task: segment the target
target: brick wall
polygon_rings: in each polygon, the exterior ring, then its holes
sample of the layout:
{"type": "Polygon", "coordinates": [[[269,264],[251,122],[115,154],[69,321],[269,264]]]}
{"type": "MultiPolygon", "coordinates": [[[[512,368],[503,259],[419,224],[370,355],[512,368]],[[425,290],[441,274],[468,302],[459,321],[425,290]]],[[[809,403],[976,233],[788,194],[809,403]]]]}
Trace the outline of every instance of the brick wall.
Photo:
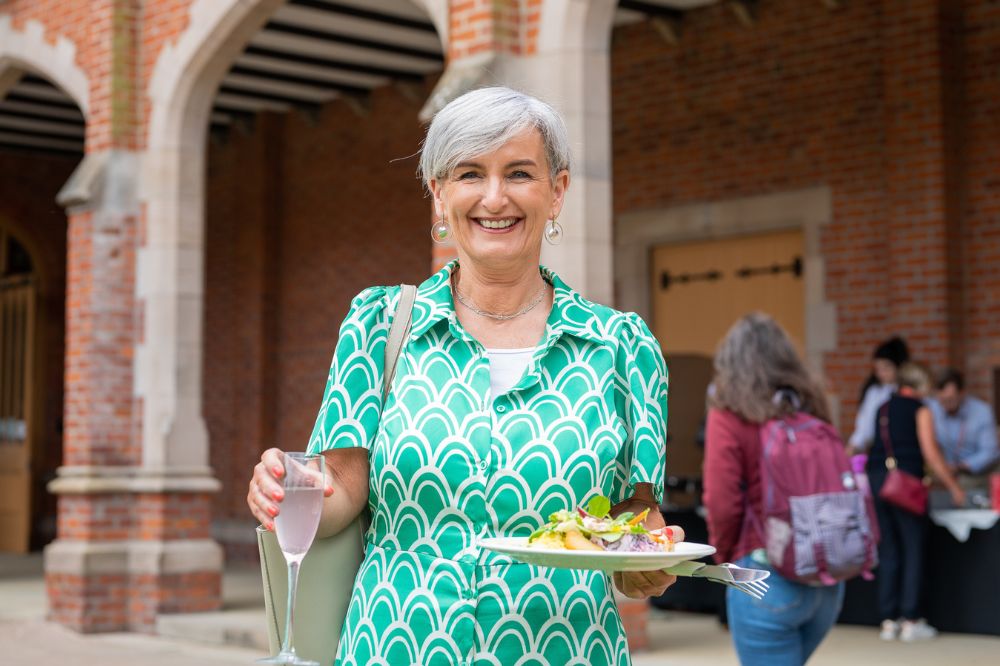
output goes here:
{"type": "Polygon", "coordinates": [[[34,515],[32,545],[36,548],[52,539],[55,527],[51,520],[55,513],[55,498],[45,491],[44,482],[53,477],[62,457],[63,373],[64,366],[66,239],[67,223],[65,214],[54,202],[57,193],[76,166],[77,159],[16,152],[0,152],[0,225],[30,248],[36,271],[41,278],[38,297],[37,323],[40,327],[38,342],[42,348],[37,376],[40,380],[37,397],[42,403],[39,419],[39,454],[33,457],[34,490],[32,499],[34,515]]]}
{"type": "Polygon", "coordinates": [[[826,268],[826,297],[838,307],[838,350],[826,355],[826,374],[842,400],[842,427],[852,423],[856,397],[875,344],[893,332],[911,339],[916,356],[937,364],[953,359],[969,370],[975,391],[986,392],[988,365],[997,362],[996,334],[1000,324],[995,266],[1000,243],[982,243],[997,226],[997,83],[996,74],[998,24],[996,2],[967,1],[964,22],[926,2],[848,3],[832,13],[816,3],[775,0],[760,3],[757,24],[748,30],[722,5],[688,13],[679,45],[669,46],[647,22],[615,30],[612,53],[614,213],[755,195],[826,184],[833,190],[833,222],[821,236],[826,268]],[[969,179],[964,209],[953,204],[964,199],[955,189],[954,171],[964,168],[969,179]],[[947,76],[964,61],[966,93],[956,89],[947,76]],[[963,168],[953,147],[964,142],[969,148],[963,168]],[[961,294],[966,298],[965,319],[948,315],[961,312],[961,294]],[[967,137],[953,133],[964,124],[967,137]]]}
{"type": "Polygon", "coordinates": [[[64,464],[69,465],[138,465],[141,461],[141,442],[134,438],[132,407],[134,337],[135,333],[134,283],[135,275],[136,219],[128,215],[109,220],[84,211],[70,216],[67,290],[64,464]]]}
{"type": "Polygon", "coordinates": [[[961,199],[964,223],[962,240],[966,369],[971,391],[989,398],[991,370],[1000,365],[1000,75],[1000,2],[968,1],[964,3],[964,48],[962,53],[965,111],[961,119],[964,134],[962,146],[965,159],[962,172],[964,187],[961,199]]]}
{"type": "Polygon", "coordinates": [[[449,37],[449,58],[456,59],[490,51],[518,55],[530,55],[536,53],[541,13],[542,0],[456,0],[451,3],[449,37]]]}
{"type": "Polygon", "coordinates": [[[429,275],[430,237],[429,203],[416,176],[416,152],[424,131],[416,119],[420,105],[388,87],[374,92],[370,112],[362,118],[345,102],[333,102],[314,119],[296,113],[259,118],[250,134],[234,129],[224,143],[215,143],[210,147],[207,201],[204,405],[211,443],[211,463],[224,486],[216,501],[216,517],[250,521],[244,497],[250,472],[261,451],[273,445],[299,451],[306,445],[319,405],[339,327],[352,297],[365,287],[376,284],[419,283],[429,275]]]}

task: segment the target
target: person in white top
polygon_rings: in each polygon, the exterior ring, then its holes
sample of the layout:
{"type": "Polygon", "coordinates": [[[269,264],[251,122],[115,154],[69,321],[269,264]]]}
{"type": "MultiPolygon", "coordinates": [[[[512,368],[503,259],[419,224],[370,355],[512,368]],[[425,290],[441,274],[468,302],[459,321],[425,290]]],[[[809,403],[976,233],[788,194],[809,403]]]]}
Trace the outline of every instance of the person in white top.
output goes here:
{"type": "Polygon", "coordinates": [[[889,339],[880,344],[873,353],[872,372],[862,390],[862,397],[855,421],[855,428],[848,441],[850,448],[856,452],[866,452],[874,440],[876,422],[878,410],[892,395],[896,390],[896,379],[898,368],[910,358],[908,347],[903,339],[897,336],[889,339]]]}

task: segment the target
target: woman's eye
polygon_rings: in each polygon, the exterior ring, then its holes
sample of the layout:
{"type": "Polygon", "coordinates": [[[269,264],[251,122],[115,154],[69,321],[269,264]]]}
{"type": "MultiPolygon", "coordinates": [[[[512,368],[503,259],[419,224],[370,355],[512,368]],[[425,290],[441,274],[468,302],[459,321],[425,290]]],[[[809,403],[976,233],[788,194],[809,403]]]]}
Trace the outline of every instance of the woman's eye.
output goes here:
{"type": "Polygon", "coordinates": [[[527,172],[522,170],[518,170],[511,173],[510,177],[518,179],[524,179],[533,177],[527,172]]]}
{"type": "Polygon", "coordinates": [[[458,175],[457,180],[470,180],[478,177],[478,173],[472,171],[467,172],[463,172],[458,175]]]}

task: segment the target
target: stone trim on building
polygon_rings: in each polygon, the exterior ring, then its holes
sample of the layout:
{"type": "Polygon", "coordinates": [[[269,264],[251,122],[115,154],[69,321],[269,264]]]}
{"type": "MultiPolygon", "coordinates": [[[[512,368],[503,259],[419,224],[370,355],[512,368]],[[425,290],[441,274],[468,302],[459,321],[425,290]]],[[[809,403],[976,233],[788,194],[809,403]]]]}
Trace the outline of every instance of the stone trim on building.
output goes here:
{"type": "Polygon", "coordinates": [[[86,74],[77,63],[77,49],[75,44],[65,37],[46,36],[44,26],[36,20],[28,20],[22,30],[15,29],[10,15],[0,14],[0,81],[8,70],[36,72],[52,81],[72,97],[86,118],[90,107],[90,84],[86,74]]]}
{"type": "Polygon", "coordinates": [[[636,312],[648,321],[652,320],[652,297],[650,291],[650,253],[659,244],[699,241],[786,230],[802,230],[805,245],[804,267],[806,327],[806,353],[809,364],[817,372],[823,371],[824,353],[836,350],[837,339],[836,305],[825,298],[825,263],[821,250],[821,230],[831,222],[833,213],[832,194],[827,186],[802,190],[650,210],[621,215],[616,224],[615,257],[616,308],[636,312]]]}

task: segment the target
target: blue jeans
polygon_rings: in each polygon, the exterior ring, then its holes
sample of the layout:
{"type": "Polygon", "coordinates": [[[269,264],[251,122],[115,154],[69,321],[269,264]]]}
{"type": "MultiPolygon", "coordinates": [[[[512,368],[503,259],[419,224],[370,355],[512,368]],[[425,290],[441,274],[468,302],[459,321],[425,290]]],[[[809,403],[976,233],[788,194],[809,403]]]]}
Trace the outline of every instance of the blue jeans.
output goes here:
{"type": "MultiPolygon", "coordinates": [[[[844,594],[844,583],[829,587],[806,586],[783,578],[771,569],[772,575],[766,580],[770,587],[763,600],[759,601],[733,589],[727,589],[727,614],[730,631],[742,666],[803,666],[835,623],[840,611],[844,594]]],[[[741,567],[766,568],[748,555],[737,562],[741,567]]]]}

